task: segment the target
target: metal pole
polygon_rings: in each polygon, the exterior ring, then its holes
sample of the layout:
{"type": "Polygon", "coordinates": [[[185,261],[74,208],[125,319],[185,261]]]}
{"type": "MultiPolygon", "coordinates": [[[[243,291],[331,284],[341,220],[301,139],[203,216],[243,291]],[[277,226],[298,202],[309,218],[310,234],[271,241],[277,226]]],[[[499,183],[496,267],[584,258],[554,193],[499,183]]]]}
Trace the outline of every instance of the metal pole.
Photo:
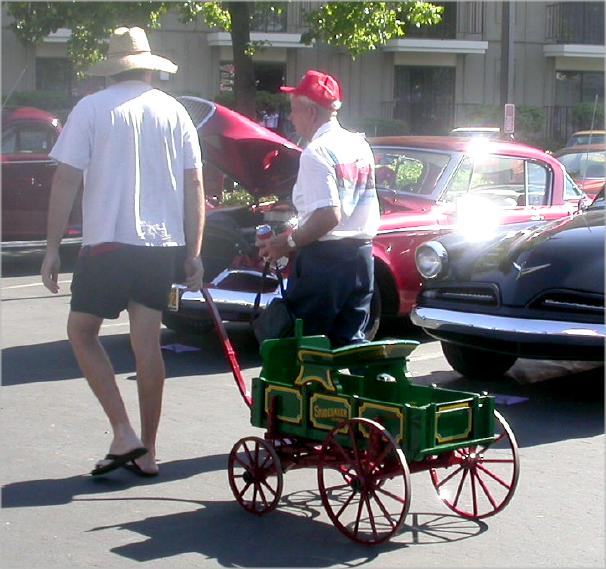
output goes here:
{"type": "Polygon", "coordinates": [[[514,94],[513,84],[514,72],[514,50],[515,16],[515,8],[510,1],[503,1],[502,6],[501,50],[501,83],[500,100],[501,106],[507,103],[514,103],[514,94]]]}

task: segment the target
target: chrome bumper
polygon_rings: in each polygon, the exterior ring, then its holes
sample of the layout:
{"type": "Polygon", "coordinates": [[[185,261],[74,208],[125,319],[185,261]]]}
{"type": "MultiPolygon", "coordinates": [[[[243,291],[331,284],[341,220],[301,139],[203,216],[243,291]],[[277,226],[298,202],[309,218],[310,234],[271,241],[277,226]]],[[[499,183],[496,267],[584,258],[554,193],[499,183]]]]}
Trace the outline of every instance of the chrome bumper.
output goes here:
{"type": "Polygon", "coordinates": [[[498,337],[505,337],[520,336],[519,341],[529,340],[533,337],[545,337],[565,339],[573,339],[590,344],[604,341],[605,335],[605,324],[599,324],[505,317],[433,308],[415,307],[411,313],[411,319],[414,324],[430,331],[472,334],[478,334],[491,333],[498,337]]]}
{"type": "MultiPolygon", "coordinates": [[[[242,271],[226,270],[217,276],[209,285],[207,289],[220,314],[240,314],[244,316],[250,315],[254,310],[257,292],[244,291],[225,288],[220,288],[227,278],[244,274],[250,277],[258,277],[260,287],[262,274],[256,271],[242,271]]],[[[168,309],[175,312],[182,310],[190,312],[205,311],[205,300],[201,292],[188,291],[184,285],[173,284],[168,309]]],[[[276,287],[274,291],[262,293],[260,296],[259,309],[263,310],[274,298],[281,298],[281,292],[276,280],[276,287]]],[[[288,282],[284,278],[284,288],[288,282]]]]}

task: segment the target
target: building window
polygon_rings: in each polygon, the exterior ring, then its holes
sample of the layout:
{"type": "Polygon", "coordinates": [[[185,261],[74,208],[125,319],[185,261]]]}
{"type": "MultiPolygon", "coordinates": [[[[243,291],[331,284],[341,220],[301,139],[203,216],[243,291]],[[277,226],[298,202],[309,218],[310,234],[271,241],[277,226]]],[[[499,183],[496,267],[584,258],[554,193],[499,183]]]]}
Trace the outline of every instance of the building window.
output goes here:
{"type": "Polygon", "coordinates": [[[64,58],[36,58],[36,89],[43,91],[52,91],[70,94],[71,90],[72,74],[72,68],[68,59],[64,58]]]}
{"type": "Polygon", "coordinates": [[[410,134],[446,134],[453,128],[454,114],[454,101],[455,69],[451,67],[425,67],[395,66],[394,98],[396,103],[394,111],[394,118],[404,121],[410,134]]]}
{"type": "Polygon", "coordinates": [[[574,105],[578,103],[589,102],[593,102],[598,95],[598,100],[602,105],[604,101],[604,72],[599,72],[556,71],[556,104],[566,106],[574,105]]]}

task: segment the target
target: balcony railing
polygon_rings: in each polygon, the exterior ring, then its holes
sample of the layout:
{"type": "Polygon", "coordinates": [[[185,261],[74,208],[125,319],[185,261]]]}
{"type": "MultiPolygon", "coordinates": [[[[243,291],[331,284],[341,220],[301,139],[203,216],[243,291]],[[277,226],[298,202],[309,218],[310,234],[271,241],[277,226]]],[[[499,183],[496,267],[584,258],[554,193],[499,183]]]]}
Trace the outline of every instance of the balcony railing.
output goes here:
{"type": "MultiPolygon", "coordinates": [[[[482,2],[464,2],[464,7],[454,2],[437,3],[445,7],[441,23],[434,26],[424,26],[420,28],[410,26],[407,31],[407,37],[414,38],[441,39],[456,39],[457,33],[474,34],[482,34],[483,8],[482,2]],[[457,28],[458,10],[463,11],[464,18],[459,23],[457,28]]],[[[289,3],[280,16],[273,14],[268,14],[266,9],[261,9],[255,14],[251,31],[272,32],[300,32],[306,30],[306,14],[318,7],[317,2],[303,1],[289,3]]]]}
{"type": "Polygon", "coordinates": [[[561,2],[547,6],[547,28],[546,37],[548,42],[564,44],[604,45],[604,2],[561,2]]]}
{"type": "Polygon", "coordinates": [[[287,12],[288,8],[284,8],[280,14],[262,7],[259,9],[254,10],[251,14],[251,20],[250,29],[252,32],[275,33],[287,32],[287,12]]]}
{"type": "Polygon", "coordinates": [[[424,26],[418,28],[414,26],[408,26],[406,38],[441,39],[456,39],[457,29],[457,4],[453,2],[449,2],[443,3],[435,2],[433,3],[444,7],[441,21],[438,25],[424,26]]]}

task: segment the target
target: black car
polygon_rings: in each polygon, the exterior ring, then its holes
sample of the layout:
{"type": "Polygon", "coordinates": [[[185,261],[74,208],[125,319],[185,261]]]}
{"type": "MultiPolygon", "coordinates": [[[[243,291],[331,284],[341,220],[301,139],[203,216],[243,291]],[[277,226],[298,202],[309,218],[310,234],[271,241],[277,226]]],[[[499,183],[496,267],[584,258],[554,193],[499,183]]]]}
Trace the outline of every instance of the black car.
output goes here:
{"type": "Polygon", "coordinates": [[[518,227],[517,231],[507,231],[487,241],[468,242],[460,233],[450,234],[441,239],[423,244],[415,251],[418,270],[424,277],[424,284],[411,315],[412,321],[441,342],[445,358],[455,370],[466,376],[502,375],[520,358],[597,361],[604,361],[604,194],[603,190],[590,206],[569,217],[537,226],[518,227]]]}

